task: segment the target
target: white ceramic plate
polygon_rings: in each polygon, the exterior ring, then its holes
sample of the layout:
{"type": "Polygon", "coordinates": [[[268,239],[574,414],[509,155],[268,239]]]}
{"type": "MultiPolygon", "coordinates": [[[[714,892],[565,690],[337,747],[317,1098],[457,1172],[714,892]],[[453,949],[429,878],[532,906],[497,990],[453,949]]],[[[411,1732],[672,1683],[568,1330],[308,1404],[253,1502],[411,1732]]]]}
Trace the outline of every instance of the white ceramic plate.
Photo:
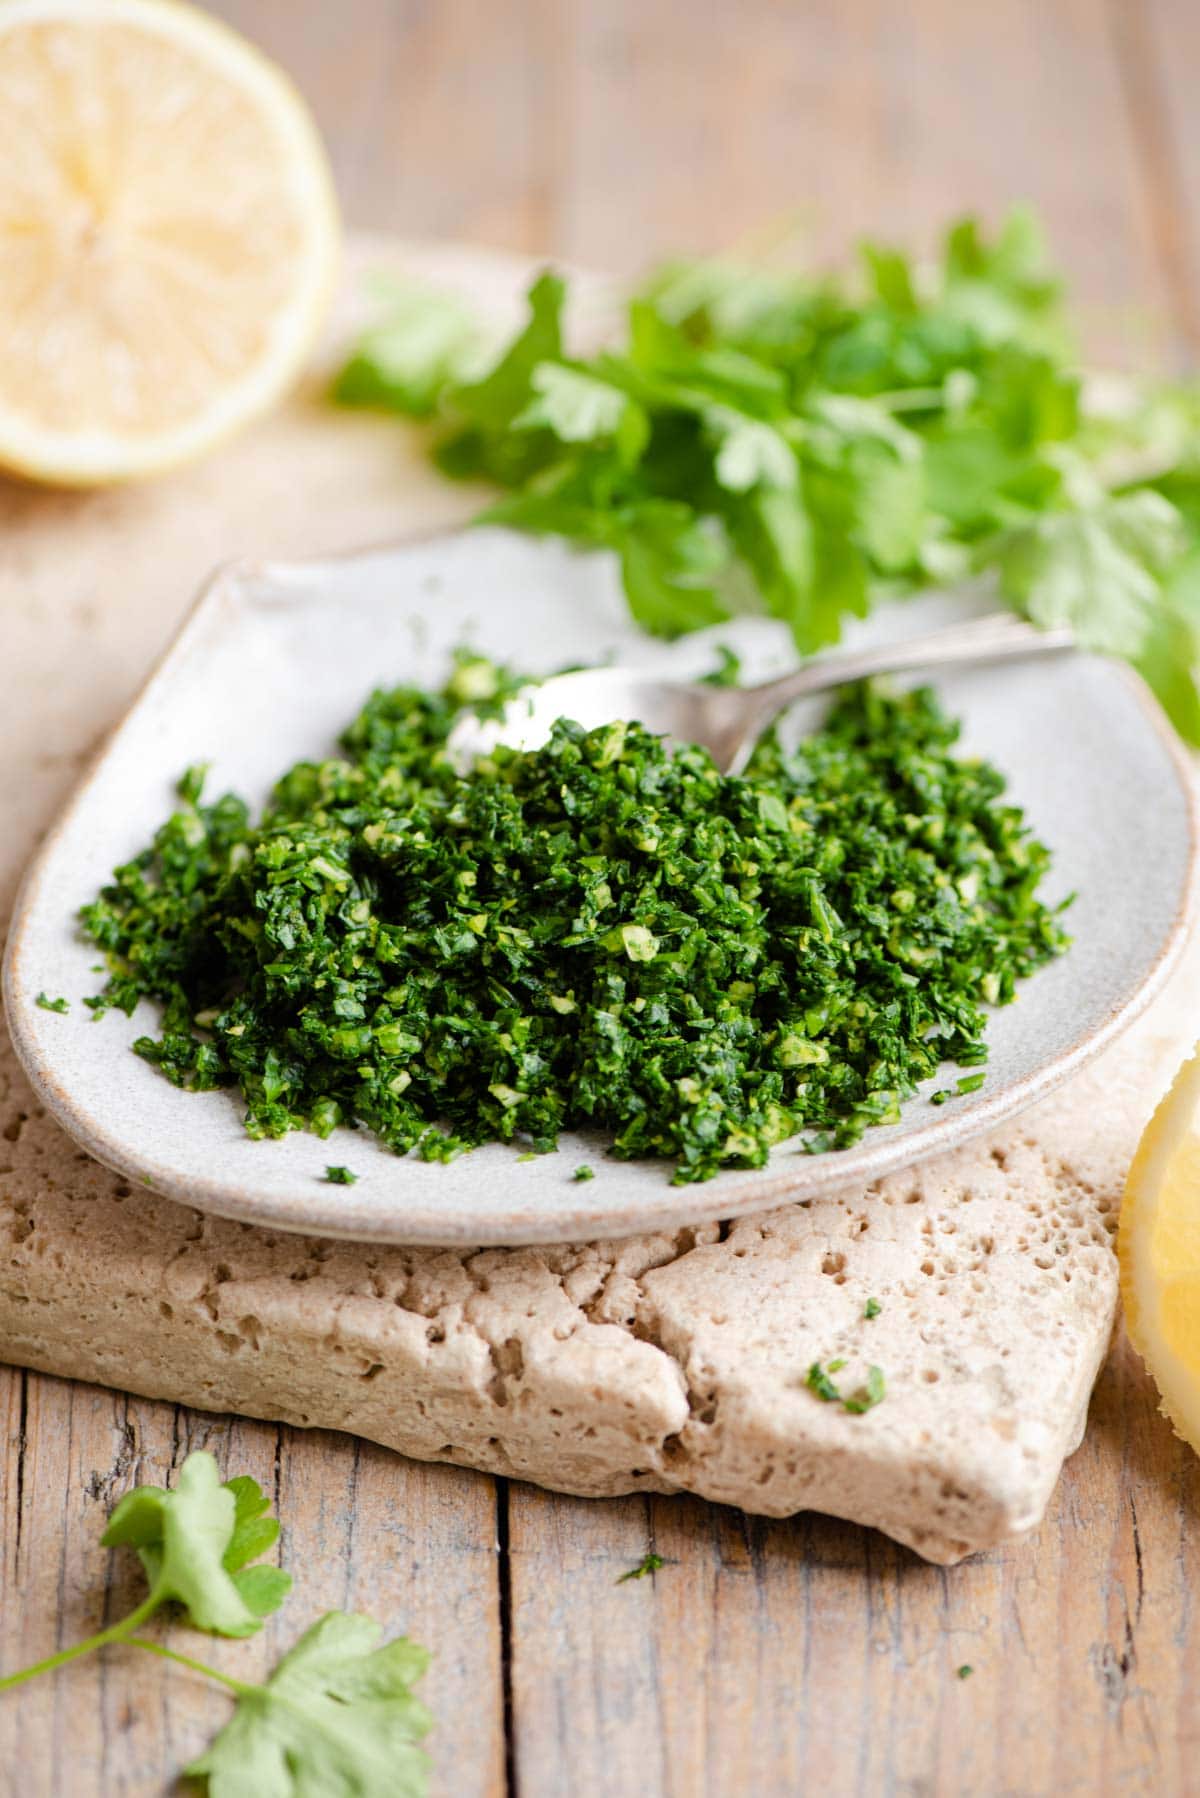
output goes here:
{"type": "MultiPolygon", "coordinates": [[[[42,1099],[83,1146],[107,1164],[181,1202],[275,1228],[410,1244],[514,1244],[604,1237],[738,1214],[874,1177],[988,1129],[1045,1094],[1114,1037],[1162,984],[1184,936],[1196,855],[1189,773],[1153,703],[1126,670],[1081,654],[940,677],[945,704],[966,722],[962,749],[994,759],[1055,858],[1049,897],[1076,891],[1070,953],[1034,977],[990,1023],[988,1076],[981,1091],[934,1109],[922,1090],[895,1125],[874,1129],[851,1150],[814,1156],[781,1147],[763,1171],[726,1172],[703,1186],[672,1187],[669,1164],[606,1161],[601,1140],[565,1137],[557,1154],[522,1162],[513,1148],[493,1144],[446,1166],[394,1156],[365,1131],[255,1143],[243,1134],[238,1095],[180,1093],[128,1048],[157,1024],[153,1006],[95,1021],[80,1001],[97,988],[96,951],[76,934],[74,915],[118,863],[143,846],[171,806],[174,779],[193,761],[211,759],[210,794],[231,786],[257,802],[293,759],[324,755],[374,685],[440,680],[451,648],[465,642],[538,672],[611,654],[690,673],[711,666],[714,636],[743,651],[750,678],[784,667],[791,656],[783,628],[757,619],[667,648],[632,631],[610,561],[501,532],[471,531],[315,564],[235,566],[214,578],[172,648],[72,799],[27,876],[11,935],[4,989],[15,1045],[42,1099]],[[328,1162],[350,1164],[360,1178],[351,1189],[321,1179],[328,1162]],[[72,1001],[68,1016],[37,1008],[39,989],[72,1001]],[[593,1182],[573,1183],[572,1170],[584,1158],[597,1168],[593,1182]]],[[[871,634],[905,635],[941,620],[944,600],[893,607],[871,622],[871,634]]]]}

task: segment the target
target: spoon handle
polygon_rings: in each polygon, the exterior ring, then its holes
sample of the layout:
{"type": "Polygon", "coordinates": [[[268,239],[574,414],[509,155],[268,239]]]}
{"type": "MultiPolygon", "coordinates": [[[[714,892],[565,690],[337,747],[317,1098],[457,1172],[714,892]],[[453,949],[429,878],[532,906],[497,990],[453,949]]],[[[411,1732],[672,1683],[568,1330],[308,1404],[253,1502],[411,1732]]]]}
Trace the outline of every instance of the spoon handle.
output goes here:
{"type": "Polygon", "coordinates": [[[729,764],[729,772],[740,772],[761,733],[777,713],[796,700],[837,686],[873,676],[956,664],[985,663],[1061,651],[1075,646],[1074,635],[1067,627],[1044,631],[1006,612],[991,614],[929,633],[889,643],[879,643],[817,659],[779,679],[741,690],[740,697],[746,705],[746,732],[729,764]]]}

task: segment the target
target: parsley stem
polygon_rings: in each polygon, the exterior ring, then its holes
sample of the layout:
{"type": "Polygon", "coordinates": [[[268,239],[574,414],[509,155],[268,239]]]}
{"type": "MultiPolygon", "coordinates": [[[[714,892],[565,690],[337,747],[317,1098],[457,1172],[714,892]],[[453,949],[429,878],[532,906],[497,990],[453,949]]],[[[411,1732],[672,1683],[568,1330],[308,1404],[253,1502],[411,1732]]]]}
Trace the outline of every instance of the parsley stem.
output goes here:
{"type": "Polygon", "coordinates": [[[153,1614],[161,1601],[152,1594],[137,1608],[115,1624],[32,1665],[0,1679],[0,1691],[4,1691],[110,1644],[124,1640],[153,1614]]]}
{"type": "Polygon", "coordinates": [[[240,1696],[258,1688],[250,1684],[241,1682],[206,1664],[163,1645],[137,1636],[127,1637],[128,1645],[167,1659],[220,1683],[240,1696]]]}

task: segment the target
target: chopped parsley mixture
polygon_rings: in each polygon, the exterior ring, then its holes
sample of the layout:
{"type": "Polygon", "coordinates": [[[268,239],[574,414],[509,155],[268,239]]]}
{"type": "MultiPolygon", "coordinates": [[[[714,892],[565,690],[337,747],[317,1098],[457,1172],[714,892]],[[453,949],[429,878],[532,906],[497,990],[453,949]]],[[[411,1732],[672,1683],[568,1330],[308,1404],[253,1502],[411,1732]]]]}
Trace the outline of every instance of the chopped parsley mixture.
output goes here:
{"type": "Polygon", "coordinates": [[[588,732],[564,720],[538,752],[497,749],[462,776],[443,748],[463,704],[505,698],[519,682],[463,655],[444,691],[378,691],[343,735],[341,757],[298,764],[281,778],[260,822],[232,794],[204,803],[202,769],[183,777],[180,808],[81,916],[86,933],[105,950],[110,979],[92,1007],[132,1010],[142,996],[163,1001],[162,1033],[134,1045],[174,1083],[193,1090],[238,1086],[252,1137],[363,1124],[396,1150],[439,1160],[494,1139],[545,1153],[564,1129],[599,1129],[618,1158],[668,1157],[678,1183],[708,1179],[724,1165],[761,1166],[772,1144],[801,1133],[808,1148],[844,1147],[897,1114],[900,1102],[945,1059],[970,1068],[985,1061],[985,1008],[1012,1000],[1016,982],[1066,947],[1056,915],[1036,895],[1048,862],[991,767],[953,756],[956,729],[927,690],[895,696],[873,684],[843,691],[823,728],[790,752],[767,736],[744,778],[723,777],[700,748],[671,749],[638,726],[616,723],[588,732]]]}

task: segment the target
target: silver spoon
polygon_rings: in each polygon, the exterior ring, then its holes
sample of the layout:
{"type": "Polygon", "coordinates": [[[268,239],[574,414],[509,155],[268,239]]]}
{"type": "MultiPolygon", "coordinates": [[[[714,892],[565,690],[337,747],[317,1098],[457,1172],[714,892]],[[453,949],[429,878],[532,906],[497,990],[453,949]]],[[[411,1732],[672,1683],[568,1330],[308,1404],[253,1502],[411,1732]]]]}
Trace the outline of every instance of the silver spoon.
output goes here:
{"type": "Polygon", "coordinates": [[[531,751],[548,741],[555,721],[566,716],[588,730],[618,720],[640,723],[653,733],[706,747],[723,773],[742,773],[759,738],[782,710],[799,699],[869,676],[958,664],[995,662],[1061,651],[1075,645],[1068,629],[1041,630],[1008,613],[994,614],[904,640],[821,657],[779,679],[746,688],[726,688],[662,678],[650,671],[618,666],[567,673],[517,692],[497,719],[485,720],[466,712],[449,735],[447,750],[461,766],[499,744],[531,751]]]}

